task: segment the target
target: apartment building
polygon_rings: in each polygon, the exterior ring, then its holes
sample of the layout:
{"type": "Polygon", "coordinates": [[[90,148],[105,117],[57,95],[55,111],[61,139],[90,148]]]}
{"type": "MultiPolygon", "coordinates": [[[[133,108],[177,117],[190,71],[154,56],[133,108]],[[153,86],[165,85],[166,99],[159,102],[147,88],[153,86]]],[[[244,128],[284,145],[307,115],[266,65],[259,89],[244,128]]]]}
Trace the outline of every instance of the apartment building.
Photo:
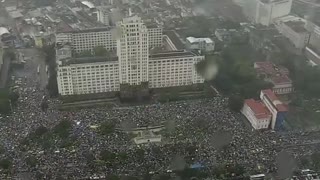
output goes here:
{"type": "MultiPolygon", "coordinates": [[[[117,48],[117,43],[116,41],[117,37],[116,29],[111,27],[106,27],[102,28],[98,28],[81,30],[77,31],[61,32],[56,33],[56,44],[64,44],[68,43],[71,47],[71,48],[75,53],[79,53],[85,51],[92,51],[95,47],[99,46],[103,46],[108,50],[113,50],[117,48]]],[[[163,38],[162,33],[163,27],[152,27],[154,28],[147,29],[148,33],[149,48],[157,47],[161,47],[163,43],[163,38]]]]}
{"type": "Polygon", "coordinates": [[[56,35],[56,42],[57,44],[61,44],[70,43],[72,49],[75,53],[79,53],[85,51],[92,51],[95,47],[99,46],[103,46],[104,47],[108,50],[112,50],[116,48],[116,40],[113,38],[112,33],[112,29],[109,27],[105,27],[101,28],[98,28],[81,30],[77,31],[62,32],[58,32],[56,35]]]}
{"type": "Polygon", "coordinates": [[[85,58],[67,58],[60,61],[59,60],[57,78],[58,88],[60,95],[68,95],[85,94],[98,93],[120,91],[119,74],[119,66],[117,58],[93,57],[87,57],[85,58]]]}
{"type": "Polygon", "coordinates": [[[195,65],[200,61],[204,60],[204,56],[199,55],[191,52],[179,51],[173,51],[171,52],[159,53],[150,55],[149,60],[149,87],[152,88],[173,87],[176,86],[183,86],[195,84],[199,84],[204,82],[204,80],[196,71],[195,65]]]}
{"type": "Polygon", "coordinates": [[[149,32],[140,17],[134,16],[124,19],[116,24],[119,31],[119,37],[117,40],[117,55],[113,57],[92,57],[74,58],[70,57],[63,52],[63,48],[59,48],[60,53],[60,57],[58,61],[58,74],[57,78],[59,91],[60,95],[86,94],[117,91],[121,91],[122,85],[127,86],[135,86],[144,84],[148,84],[148,88],[159,88],[189,85],[203,83],[204,79],[196,71],[195,65],[204,59],[204,57],[192,52],[189,52],[184,50],[176,51],[160,52],[149,54],[150,49],[149,44],[149,32]]]}
{"type": "Polygon", "coordinates": [[[152,25],[148,24],[150,25],[147,25],[148,32],[149,48],[157,47],[161,47],[163,44],[163,28],[159,26],[154,24],[152,25]]]}

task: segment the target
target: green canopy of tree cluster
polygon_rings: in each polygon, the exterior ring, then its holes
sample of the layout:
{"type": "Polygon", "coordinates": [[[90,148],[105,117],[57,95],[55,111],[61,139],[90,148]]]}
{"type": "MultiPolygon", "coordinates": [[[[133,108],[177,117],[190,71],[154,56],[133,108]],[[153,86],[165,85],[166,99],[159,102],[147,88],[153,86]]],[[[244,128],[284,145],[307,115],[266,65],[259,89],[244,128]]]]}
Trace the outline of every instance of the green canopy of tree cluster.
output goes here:
{"type": "Polygon", "coordinates": [[[107,122],[100,123],[102,124],[100,125],[98,131],[99,129],[99,133],[103,135],[107,135],[113,133],[115,129],[115,125],[113,123],[109,122],[105,121],[107,122]]]}
{"type": "Polygon", "coordinates": [[[38,163],[38,161],[36,157],[32,155],[28,156],[25,160],[26,164],[31,167],[35,167],[38,163]]]}
{"type": "Polygon", "coordinates": [[[86,57],[101,56],[109,57],[110,53],[109,52],[105,47],[101,46],[97,46],[93,48],[93,51],[89,50],[85,50],[79,53],[76,53],[75,56],[78,57],[86,57]]]}
{"type": "MultiPolygon", "coordinates": [[[[252,49],[248,46],[238,45],[234,45],[226,48],[222,53],[221,58],[217,59],[218,73],[212,81],[217,88],[226,94],[237,94],[244,98],[249,98],[258,97],[259,93],[262,89],[272,88],[273,85],[270,83],[258,78],[255,71],[253,67],[253,58],[254,60],[252,49]]],[[[208,59],[211,61],[213,59],[208,59]]]]}
{"type": "Polygon", "coordinates": [[[5,115],[10,114],[11,110],[11,106],[13,106],[17,104],[19,96],[19,93],[16,91],[10,91],[7,89],[0,89],[0,114],[1,114],[5,115]]]}
{"type": "Polygon", "coordinates": [[[313,67],[309,65],[306,58],[302,56],[299,56],[291,54],[281,53],[275,60],[289,69],[290,73],[290,77],[293,81],[293,86],[294,84],[295,91],[302,93],[303,96],[308,98],[320,98],[320,68],[318,67],[313,67]]]}
{"type": "Polygon", "coordinates": [[[9,169],[12,165],[12,164],[11,160],[10,160],[6,158],[2,159],[0,161],[0,168],[8,170],[6,169],[9,169]]]}
{"type": "Polygon", "coordinates": [[[71,121],[67,120],[63,120],[61,121],[54,127],[53,132],[62,138],[66,138],[68,137],[70,133],[69,132],[72,127],[72,125],[71,121]]]}

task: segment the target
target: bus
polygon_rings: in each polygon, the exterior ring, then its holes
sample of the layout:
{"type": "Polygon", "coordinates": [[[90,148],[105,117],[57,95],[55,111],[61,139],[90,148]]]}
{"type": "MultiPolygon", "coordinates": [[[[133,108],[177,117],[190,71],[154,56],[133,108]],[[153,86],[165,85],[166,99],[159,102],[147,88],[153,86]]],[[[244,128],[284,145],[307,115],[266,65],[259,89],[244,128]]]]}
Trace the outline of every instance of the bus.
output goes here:
{"type": "Polygon", "coordinates": [[[256,175],[252,175],[250,176],[250,180],[264,180],[265,178],[265,174],[258,174],[256,175]]]}
{"type": "Polygon", "coordinates": [[[38,65],[37,70],[38,75],[40,72],[40,65],[38,65]]]}

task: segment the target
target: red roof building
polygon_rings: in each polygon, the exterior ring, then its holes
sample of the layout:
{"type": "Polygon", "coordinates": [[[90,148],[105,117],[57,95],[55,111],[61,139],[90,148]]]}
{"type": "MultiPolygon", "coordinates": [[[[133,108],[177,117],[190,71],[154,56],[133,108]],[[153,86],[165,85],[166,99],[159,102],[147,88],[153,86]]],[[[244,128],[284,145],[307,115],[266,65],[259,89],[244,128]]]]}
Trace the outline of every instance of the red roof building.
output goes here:
{"type": "Polygon", "coordinates": [[[260,101],[256,101],[253,99],[246,99],[244,103],[244,105],[241,111],[242,113],[248,120],[251,124],[254,129],[265,129],[269,127],[271,120],[272,115],[268,109],[264,104],[264,103],[260,101]]]}
{"type": "Polygon", "coordinates": [[[256,62],[254,63],[254,67],[259,77],[263,78],[266,81],[270,82],[274,85],[273,89],[272,89],[274,93],[279,94],[287,94],[292,92],[293,90],[292,82],[290,78],[289,77],[289,71],[287,68],[283,67],[279,67],[268,61],[264,61],[260,62],[256,62]]]}

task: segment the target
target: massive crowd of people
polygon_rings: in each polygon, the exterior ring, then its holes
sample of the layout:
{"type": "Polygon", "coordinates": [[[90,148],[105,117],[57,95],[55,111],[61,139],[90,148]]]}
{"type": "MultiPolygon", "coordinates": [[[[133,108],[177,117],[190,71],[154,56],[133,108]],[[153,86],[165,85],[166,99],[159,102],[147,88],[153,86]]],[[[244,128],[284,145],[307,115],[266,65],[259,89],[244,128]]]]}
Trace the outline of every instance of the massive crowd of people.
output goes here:
{"type": "Polygon", "coordinates": [[[240,164],[249,172],[261,172],[265,173],[275,171],[277,166],[276,159],[278,154],[285,149],[296,158],[315,151],[317,147],[317,142],[312,140],[319,138],[319,133],[285,132],[274,132],[270,130],[260,131],[254,131],[248,126],[240,113],[235,113],[228,110],[226,97],[217,97],[205,99],[133,106],[108,108],[102,107],[64,111],[57,110],[60,101],[53,99],[48,99],[49,107],[45,112],[40,108],[43,97],[47,95],[45,89],[40,89],[36,63],[32,59],[26,63],[24,69],[14,70],[14,75],[18,77],[24,77],[20,86],[20,96],[18,104],[11,115],[2,118],[0,122],[0,142],[6,151],[0,157],[12,160],[12,165],[9,176],[27,172],[33,177],[43,177],[39,179],[53,179],[58,176],[65,176],[71,179],[79,179],[88,177],[99,176],[105,177],[111,174],[139,176],[146,173],[167,172],[195,164],[199,164],[210,172],[211,167],[221,164],[240,164]],[[163,137],[161,144],[150,144],[143,146],[137,146],[132,139],[131,135],[119,130],[106,135],[99,134],[96,127],[105,122],[109,122],[115,125],[116,129],[128,130],[138,127],[164,125],[165,129],[160,133],[163,137]],[[69,136],[61,138],[54,136],[47,140],[50,144],[47,148],[35,142],[27,145],[21,145],[28,136],[42,125],[50,130],[54,128],[61,120],[67,120],[72,122],[69,136]],[[109,162],[103,162],[100,154],[105,151],[116,154],[116,158],[110,158],[109,162]],[[25,161],[31,156],[36,158],[36,165],[32,166],[25,161]],[[71,139],[70,145],[65,146],[60,145],[67,139],[71,139]],[[307,149],[305,144],[309,144],[307,149]]]}

